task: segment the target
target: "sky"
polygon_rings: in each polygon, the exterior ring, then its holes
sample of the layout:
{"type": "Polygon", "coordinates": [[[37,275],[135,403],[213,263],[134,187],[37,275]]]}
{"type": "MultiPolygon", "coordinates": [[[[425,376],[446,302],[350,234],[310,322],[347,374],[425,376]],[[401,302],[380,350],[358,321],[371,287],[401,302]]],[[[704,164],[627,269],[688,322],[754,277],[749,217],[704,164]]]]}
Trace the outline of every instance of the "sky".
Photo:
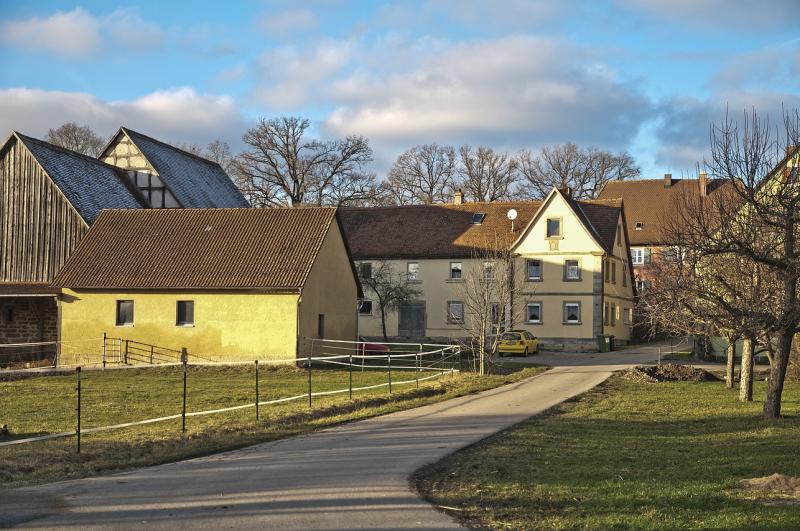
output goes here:
{"type": "Polygon", "coordinates": [[[122,125],[169,142],[205,144],[217,138],[229,142],[235,152],[243,149],[242,134],[262,117],[301,116],[311,120],[313,136],[328,139],[364,134],[375,151],[373,169],[381,178],[401,151],[422,143],[486,145],[508,151],[566,143],[632,153],[645,177],[694,175],[697,162],[706,157],[710,125],[729,114],[736,119],[752,108],[778,122],[782,108],[800,109],[800,0],[494,0],[423,0],[403,2],[279,1],[180,2],[172,1],[81,2],[0,0],[0,130],[4,136],[14,130],[43,138],[49,129],[70,120],[91,127],[105,138],[122,125]]]}

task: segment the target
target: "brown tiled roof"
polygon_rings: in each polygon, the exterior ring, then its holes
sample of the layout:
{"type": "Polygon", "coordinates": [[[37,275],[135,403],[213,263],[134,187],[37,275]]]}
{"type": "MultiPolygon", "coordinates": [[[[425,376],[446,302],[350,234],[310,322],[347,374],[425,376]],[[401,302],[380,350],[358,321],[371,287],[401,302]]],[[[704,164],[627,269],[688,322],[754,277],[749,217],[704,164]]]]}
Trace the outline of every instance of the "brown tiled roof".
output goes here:
{"type": "MultiPolygon", "coordinates": [[[[657,245],[664,244],[662,234],[663,220],[668,219],[670,212],[677,208],[677,201],[686,193],[700,194],[698,181],[690,179],[673,179],[671,186],[665,188],[663,178],[654,180],[638,180],[612,181],[606,184],[599,194],[598,199],[622,199],[625,206],[625,217],[630,245],[657,245]],[[641,231],[636,229],[636,223],[642,223],[641,231]]],[[[728,185],[720,180],[709,180],[708,187],[708,195],[718,193],[728,185]]]]}
{"type": "MultiPolygon", "coordinates": [[[[511,246],[540,208],[542,201],[515,201],[511,202],[418,205],[369,208],[341,208],[340,213],[347,240],[355,259],[458,258],[468,258],[477,250],[498,244],[506,247],[511,246]],[[506,213],[512,208],[518,212],[513,233],[506,213]],[[473,214],[486,214],[481,224],[472,224],[473,214]]],[[[609,239],[612,247],[619,210],[618,202],[577,201],[591,225],[600,224],[595,228],[604,246],[609,239]],[[608,222],[614,216],[613,223],[608,222]]]]}
{"type": "Polygon", "coordinates": [[[23,296],[34,296],[53,295],[57,294],[59,290],[48,283],[14,283],[0,282],[0,297],[23,296]]]}
{"type": "Polygon", "coordinates": [[[293,291],[303,286],[331,224],[336,222],[336,208],[237,209],[106,210],[100,215],[55,280],[54,285],[72,288],[256,288],[293,291]]]}

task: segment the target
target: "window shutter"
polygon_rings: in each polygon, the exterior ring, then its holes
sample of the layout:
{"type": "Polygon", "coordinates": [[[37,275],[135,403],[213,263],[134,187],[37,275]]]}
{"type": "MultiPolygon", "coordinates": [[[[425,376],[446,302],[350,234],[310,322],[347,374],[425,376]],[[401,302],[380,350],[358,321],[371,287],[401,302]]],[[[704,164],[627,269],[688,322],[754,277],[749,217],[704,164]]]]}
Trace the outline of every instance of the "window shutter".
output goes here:
{"type": "Polygon", "coordinates": [[[646,247],[643,251],[643,263],[648,264],[651,262],[651,249],[647,248],[646,247]]]}

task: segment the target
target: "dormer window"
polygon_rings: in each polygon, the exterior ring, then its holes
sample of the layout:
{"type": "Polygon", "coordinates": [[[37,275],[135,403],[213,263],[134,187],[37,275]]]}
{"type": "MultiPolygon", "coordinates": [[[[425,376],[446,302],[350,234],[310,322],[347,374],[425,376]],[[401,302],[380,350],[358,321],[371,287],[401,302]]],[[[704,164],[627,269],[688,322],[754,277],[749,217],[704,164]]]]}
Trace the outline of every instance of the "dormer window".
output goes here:
{"type": "Polygon", "coordinates": [[[638,220],[635,224],[635,230],[643,230],[643,222],[639,221],[638,220]]]}
{"type": "Polygon", "coordinates": [[[471,220],[472,225],[481,225],[486,215],[487,214],[479,212],[477,213],[473,213],[471,220]]]}

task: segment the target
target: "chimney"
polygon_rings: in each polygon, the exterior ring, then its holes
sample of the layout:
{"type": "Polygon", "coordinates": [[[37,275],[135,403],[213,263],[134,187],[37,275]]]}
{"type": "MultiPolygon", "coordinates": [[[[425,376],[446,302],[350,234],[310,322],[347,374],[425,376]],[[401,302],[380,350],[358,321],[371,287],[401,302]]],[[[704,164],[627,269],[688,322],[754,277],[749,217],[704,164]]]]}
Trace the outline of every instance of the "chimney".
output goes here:
{"type": "Polygon", "coordinates": [[[664,188],[670,188],[672,184],[672,175],[671,173],[667,173],[665,174],[664,175],[664,188]]]}
{"type": "Polygon", "coordinates": [[[461,190],[460,189],[454,193],[454,197],[453,202],[454,205],[459,205],[463,204],[463,194],[461,190]]]}
{"type": "Polygon", "coordinates": [[[571,197],[572,195],[572,188],[568,186],[563,186],[565,187],[562,187],[560,191],[561,191],[563,195],[567,197],[571,197]]]}
{"type": "Polygon", "coordinates": [[[701,197],[706,197],[708,189],[708,177],[706,171],[700,171],[698,179],[699,183],[700,193],[701,197]]]}

